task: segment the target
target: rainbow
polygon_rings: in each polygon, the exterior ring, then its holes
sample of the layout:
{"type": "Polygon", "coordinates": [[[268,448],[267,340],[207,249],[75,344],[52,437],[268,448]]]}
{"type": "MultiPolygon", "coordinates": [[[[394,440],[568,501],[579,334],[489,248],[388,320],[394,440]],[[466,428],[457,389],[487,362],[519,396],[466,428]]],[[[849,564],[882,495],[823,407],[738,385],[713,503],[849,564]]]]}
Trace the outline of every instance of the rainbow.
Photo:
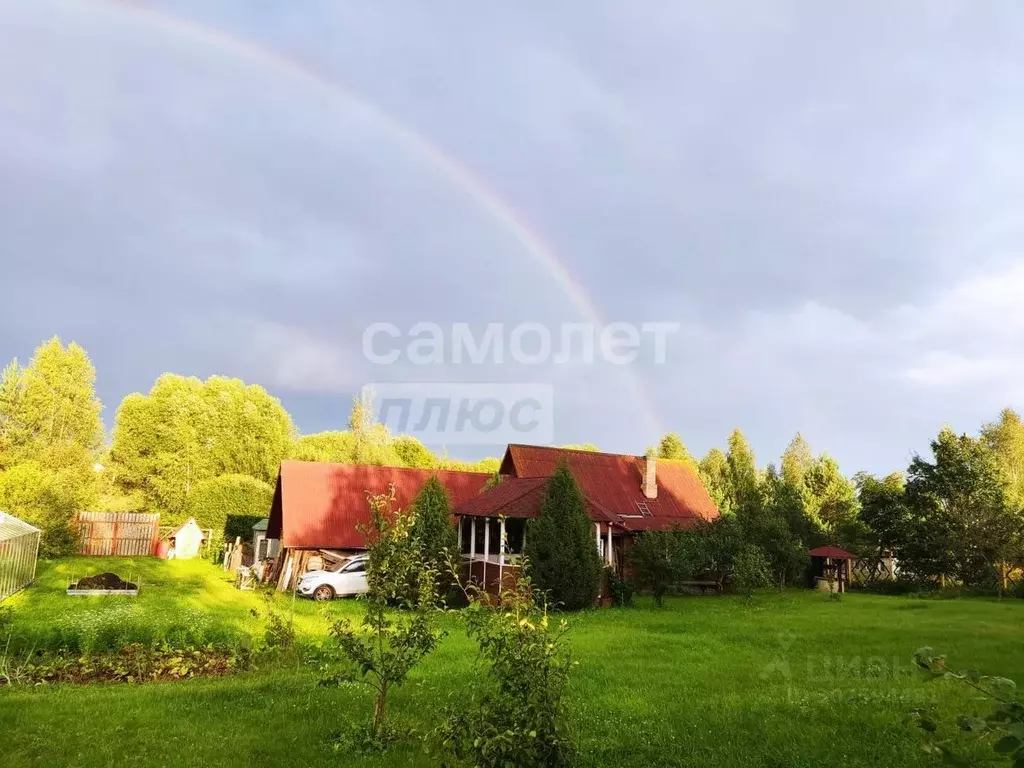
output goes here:
{"type": "MultiPolygon", "coordinates": [[[[279,52],[155,8],[139,5],[129,0],[87,0],[130,16],[134,21],[172,32],[189,41],[256,62],[301,81],[306,86],[318,89],[331,98],[343,100],[360,111],[464,191],[487,214],[503,227],[561,288],[576,311],[597,327],[606,325],[596,306],[579,282],[574,279],[553,250],[510,205],[465,166],[417,131],[334,79],[304,63],[287,57],[279,52]]],[[[664,432],[652,399],[642,379],[626,365],[623,371],[638,399],[648,428],[657,437],[664,432]]]]}

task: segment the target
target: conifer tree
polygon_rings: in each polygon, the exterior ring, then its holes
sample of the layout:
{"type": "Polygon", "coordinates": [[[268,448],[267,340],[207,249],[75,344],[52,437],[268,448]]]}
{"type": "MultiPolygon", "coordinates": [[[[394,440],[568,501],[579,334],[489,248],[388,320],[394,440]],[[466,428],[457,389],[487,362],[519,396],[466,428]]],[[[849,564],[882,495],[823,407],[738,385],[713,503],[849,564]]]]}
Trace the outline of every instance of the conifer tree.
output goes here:
{"type": "Polygon", "coordinates": [[[584,499],[567,465],[562,464],[550,478],[539,517],[528,524],[525,548],[534,585],[547,592],[553,605],[568,610],[575,610],[592,606],[598,595],[603,568],[595,544],[594,526],[587,514],[584,499]]]}

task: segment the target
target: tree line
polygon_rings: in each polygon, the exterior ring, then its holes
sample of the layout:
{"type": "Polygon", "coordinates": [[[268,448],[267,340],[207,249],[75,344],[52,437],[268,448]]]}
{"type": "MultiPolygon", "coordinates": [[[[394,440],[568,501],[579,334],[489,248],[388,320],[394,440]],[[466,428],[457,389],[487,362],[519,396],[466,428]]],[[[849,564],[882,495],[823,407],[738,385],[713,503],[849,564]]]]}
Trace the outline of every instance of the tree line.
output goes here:
{"type": "MultiPolygon", "coordinates": [[[[173,374],[161,375],[147,394],[130,394],[119,404],[108,444],[95,389],[95,370],[84,348],[52,338],[37,348],[28,366],[12,361],[0,375],[0,507],[44,529],[43,554],[66,552],[73,546],[72,518],[80,510],[158,512],[168,524],[195,517],[202,525],[226,534],[247,536],[252,517],[266,514],[279,462],[289,459],[496,472],[500,460],[494,458],[467,464],[436,455],[412,436],[396,436],[375,420],[368,396],[356,397],[346,429],[301,435],[282,404],[261,387],[218,375],[204,380],[173,374]]],[[[967,585],[987,583],[999,577],[1006,563],[1021,562],[1024,497],[1024,422],[1008,408],[974,435],[958,435],[946,428],[932,441],[930,456],[914,456],[906,470],[879,477],[861,472],[849,478],[829,454],[816,454],[798,433],[775,464],[759,467],[749,442],[738,428],[729,435],[725,449],[714,448],[698,461],[675,432],[666,435],[648,452],[662,460],[686,463],[698,476],[729,525],[743,526],[743,540],[761,548],[779,584],[796,577],[800,570],[798,555],[819,544],[835,544],[863,556],[893,552],[903,573],[922,579],[950,578],[967,585]]],[[[596,450],[590,443],[574,448],[596,450]]]]}
{"type": "Polygon", "coordinates": [[[895,557],[901,580],[912,582],[1002,588],[1024,562],[1024,423],[1014,410],[1007,408],[994,421],[983,424],[977,435],[957,434],[945,426],[930,443],[930,455],[914,455],[907,469],[880,477],[864,472],[845,477],[834,458],[824,453],[816,455],[799,432],[784,451],[780,463],[758,468],[752,447],[738,428],[729,435],[726,451],[714,447],[698,462],[675,433],[668,434],[648,453],[661,459],[685,463],[693,469],[722,513],[721,522],[698,531],[704,536],[678,535],[670,541],[651,536],[647,545],[655,553],[641,552],[666,568],[671,561],[676,576],[684,576],[719,564],[747,548],[745,560],[764,556],[768,575],[781,585],[802,575],[806,550],[829,543],[866,558],[895,557]]]}
{"type": "Polygon", "coordinates": [[[53,338],[39,346],[27,366],[14,360],[0,373],[0,507],[45,531],[40,550],[45,557],[68,552],[74,548],[72,525],[76,511],[135,511],[161,514],[163,523],[175,524],[194,516],[201,526],[227,536],[251,536],[251,524],[269,511],[278,466],[285,458],[427,468],[497,471],[498,458],[469,464],[436,455],[411,436],[392,436],[385,426],[374,422],[372,404],[365,396],[355,401],[346,430],[300,435],[285,407],[262,387],[222,376],[201,379],[168,373],[159,377],[147,394],[128,394],[118,407],[108,443],[95,390],[96,370],[83,347],[53,338]]]}

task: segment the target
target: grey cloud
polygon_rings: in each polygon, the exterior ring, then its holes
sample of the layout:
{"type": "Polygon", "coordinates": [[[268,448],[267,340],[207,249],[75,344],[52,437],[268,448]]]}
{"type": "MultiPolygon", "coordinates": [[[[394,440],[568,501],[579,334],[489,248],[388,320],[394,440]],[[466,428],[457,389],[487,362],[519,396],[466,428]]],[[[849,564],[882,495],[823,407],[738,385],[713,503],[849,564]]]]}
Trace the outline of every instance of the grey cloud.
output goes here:
{"type": "MultiPolygon", "coordinates": [[[[264,4],[167,1],[167,12],[280,53],[346,86],[356,97],[333,94],[274,65],[196,40],[117,4],[59,2],[4,5],[0,20],[0,255],[14,296],[0,311],[0,349],[21,354],[52,331],[89,341],[108,406],[164,369],[241,374],[278,390],[306,430],[334,426],[345,388],[381,375],[360,356],[359,333],[369,322],[471,322],[537,320],[553,326],[580,317],[563,292],[476,196],[495,193],[556,252],[608,319],[681,321],[668,364],[637,363],[665,423],[702,451],[740,424],[766,461],[799,429],[853,470],[898,467],[945,419],[966,430],[1015,398],[1021,335],[1012,295],[999,292],[1019,283],[1024,159],[1021,154],[1024,14],[1014,2],[815,5],[808,3],[540,3],[264,4]],[[487,190],[467,189],[363,109],[361,97],[414,129],[480,177],[487,190]]],[[[384,372],[394,379],[552,380],[560,390],[559,439],[635,451],[654,441],[633,387],[615,367],[442,367],[428,371],[399,365],[384,372]]]]}

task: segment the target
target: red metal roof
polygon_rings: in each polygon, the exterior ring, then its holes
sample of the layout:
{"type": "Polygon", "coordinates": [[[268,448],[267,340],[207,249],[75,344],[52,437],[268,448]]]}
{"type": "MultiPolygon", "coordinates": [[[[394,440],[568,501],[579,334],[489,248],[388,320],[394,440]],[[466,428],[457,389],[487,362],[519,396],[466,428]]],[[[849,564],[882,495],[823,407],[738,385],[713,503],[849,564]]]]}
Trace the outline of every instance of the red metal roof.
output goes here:
{"type": "Polygon", "coordinates": [[[591,520],[609,522],[631,531],[693,526],[697,521],[717,518],[719,513],[696,474],[686,464],[661,460],[656,462],[657,499],[646,499],[641,484],[646,461],[645,457],[523,445],[509,445],[501,466],[502,474],[511,476],[496,487],[456,508],[457,515],[533,517],[539,513],[546,483],[531,484],[527,482],[549,478],[563,461],[567,463],[585,498],[591,520]]]}
{"type": "Polygon", "coordinates": [[[813,557],[822,557],[836,559],[855,559],[858,557],[836,546],[822,546],[811,550],[808,554],[813,557]]]}
{"type": "Polygon", "coordinates": [[[501,482],[496,486],[471,498],[456,508],[457,515],[488,517],[496,517],[500,515],[511,518],[528,518],[535,517],[546,492],[547,478],[534,478],[522,479],[511,477],[503,477],[501,482]]]}
{"type": "Polygon", "coordinates": [[[429,478],[436,475],[447,490],[453,508],[479,494],[491,475],[483,473],[294,461],[286,461],[281,464],[268,525],[267,537],[280,539],[282,547],[340,549],[359,549],[365,546],[364,536],[356,527],[370,523],[367,493],[386,493],[390,483],[395,485],[395,509],[401,509],[409,505],[429,478]]]}

